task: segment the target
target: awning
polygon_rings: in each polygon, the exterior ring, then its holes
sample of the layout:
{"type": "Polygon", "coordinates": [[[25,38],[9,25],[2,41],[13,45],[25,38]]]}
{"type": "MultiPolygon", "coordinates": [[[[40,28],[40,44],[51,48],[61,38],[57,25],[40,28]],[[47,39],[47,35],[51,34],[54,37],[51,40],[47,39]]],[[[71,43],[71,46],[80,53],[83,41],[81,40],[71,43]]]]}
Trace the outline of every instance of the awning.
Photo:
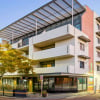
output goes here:
{"type": "MultiPolygon", "coordinates": [[[[35,32],[36,30],[37,29],[40,29],[54,23],[64,19],[67,18],[71,17],[72,16],[72,0],[52,0],[52,1],[48,3],[36,10],[30,13],[22,18],[11,24],[1,30],[0,31],[0,38],[2,38],[10,40],[12,39],[12,37],[13,35],[13,38],[17,38],[24,35],[29,33],[31,32],[35,32]],[[37,23],[37,27],[36,29],[36,21],[37,23]]],[[[73,15],[76,15],[84,11],[85,11],[85,9],[77,0],[73,0],[74,3],[73,4],[74,4],[73,9],[73,15]]]]}

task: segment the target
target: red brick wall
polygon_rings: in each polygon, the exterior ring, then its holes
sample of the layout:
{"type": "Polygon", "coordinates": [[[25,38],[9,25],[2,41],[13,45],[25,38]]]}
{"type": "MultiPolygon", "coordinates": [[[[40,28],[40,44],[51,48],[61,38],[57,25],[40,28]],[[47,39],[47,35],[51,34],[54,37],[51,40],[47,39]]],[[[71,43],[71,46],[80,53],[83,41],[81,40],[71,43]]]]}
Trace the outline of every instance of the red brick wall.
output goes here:
{"type": "Polygon", "coordinates": [[[91,57],[91,59],[89,59],[89,68],[91,72],[91,63],[92,65],[92,70],[93,68],[93,38],[94,30],[93,19],[94,15],[92,10],[87,6],[86,5],[86,10],[84,14],[82,16],[82,31],[86,34],[87,34],[91,41],[89,44],[89,57],[91,57]]]}

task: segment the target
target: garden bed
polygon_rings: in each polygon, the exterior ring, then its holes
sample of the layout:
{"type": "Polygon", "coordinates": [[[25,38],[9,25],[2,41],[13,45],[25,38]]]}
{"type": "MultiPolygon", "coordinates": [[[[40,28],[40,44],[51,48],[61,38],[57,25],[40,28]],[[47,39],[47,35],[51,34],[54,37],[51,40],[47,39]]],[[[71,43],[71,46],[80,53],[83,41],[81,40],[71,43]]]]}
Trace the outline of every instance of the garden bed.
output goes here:
{"type": "Polygon", "coordinates": [[[13,90],[13,96],[18,97],[27,97],[27,94],[26,96],[27,91],[25,90],[15,90],[17,89],[13,90]]]}

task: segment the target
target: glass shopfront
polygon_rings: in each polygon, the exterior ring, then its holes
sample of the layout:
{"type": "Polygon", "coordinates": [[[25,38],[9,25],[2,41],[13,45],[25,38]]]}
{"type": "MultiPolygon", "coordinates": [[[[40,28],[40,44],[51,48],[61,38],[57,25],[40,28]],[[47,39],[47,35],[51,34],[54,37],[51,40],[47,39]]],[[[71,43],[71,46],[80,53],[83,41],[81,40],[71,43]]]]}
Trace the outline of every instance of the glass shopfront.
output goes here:
{"type": "MultiPolygon", "coordinates": [[[[43,84],[43,89],[46,90],[50,90],[48,89],[53,90],[51,89],[55,90],[53,89],[57,90],[56,89],[71,90],[75,90],[76,89],[77,91],[77,78],[71,77],[44,77],[43,84]]],[[[36,79],[33,83],[34,89],[33,87],[33,91],[40,91],[41,87],[41,83],[39,80],[39,83],[36,79]]]]}
{"type": "Polygon", "coordinates": [[[3,83],[2,81],[3,85],[9,85],[13,87],[13,79],[12,79],[7,78],[3,79],[3,83]]]}
{"type": "Polygon", "coordinates": [[[85,77],[79,77],[78,80],[78,91],[83,91],[87,90],[87,78],[85,77]]]}
{"type": "Polygon", "coordinates": [[[55,89],[61,89],[59,88],[64,89],[68,90],[77,88],[77,78],[65,77],[57,78],[56,76],[55,81],[55,89]]]}

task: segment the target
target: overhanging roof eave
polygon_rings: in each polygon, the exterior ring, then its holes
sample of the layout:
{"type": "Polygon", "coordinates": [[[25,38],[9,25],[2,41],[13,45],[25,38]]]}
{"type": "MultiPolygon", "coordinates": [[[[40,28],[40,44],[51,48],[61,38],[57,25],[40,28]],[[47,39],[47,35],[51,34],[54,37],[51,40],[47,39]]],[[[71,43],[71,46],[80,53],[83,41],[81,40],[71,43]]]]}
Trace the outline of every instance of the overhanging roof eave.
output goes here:
{"type": "MultiPolygon", "coordinates": [[[[2,35],[2,38],[4,34],[4,39],[6,35],[7,39],[8,39],[8,34],[4,32],[7,31],[9,29],[11,30],[11,34],[9,33],[9,35],[13,35],[12,34],[14,34],[14,36],[14,39],[15,37],[16,39],[20,33],[20,37],[22,34],[22,36],[36,30],[35,28],[36,20],[38,24],[36,25],[39,26],[38,29],[45,27],[56,22],[64,19],[65,18],[69,18],[67,17],[71,16],[71,12],[69,12],[72,8],[71,3],[67,0],[53,0],[43,6],[39,8],[25,16],[16,21],[15,22],[0,30],[0,35],[2,35]],[[15,32],[19,34],[18,35],[13,33],[15,32]],[[69,8],[67,9],[66,7],[65,9],[65,5],[69,8]],[[11,27],[13,27],[12,31],[11,28],[11,27]],[[27,20],[31,20],[31,22],[29,21],[27,20]],[[70,9],[69,11],[67,10],[70,9]],[[49,17],[46,17],[47,16],[49,17]]],[[[74,1],[76,5],[74,5],[74,15],[82,12],[86,10],[85,9],[77,0],[74,0],[74,1]]],[[[11,39],[13,38],[10,38],[11,36],[9,38],[10,39],[11,39]]]]}

